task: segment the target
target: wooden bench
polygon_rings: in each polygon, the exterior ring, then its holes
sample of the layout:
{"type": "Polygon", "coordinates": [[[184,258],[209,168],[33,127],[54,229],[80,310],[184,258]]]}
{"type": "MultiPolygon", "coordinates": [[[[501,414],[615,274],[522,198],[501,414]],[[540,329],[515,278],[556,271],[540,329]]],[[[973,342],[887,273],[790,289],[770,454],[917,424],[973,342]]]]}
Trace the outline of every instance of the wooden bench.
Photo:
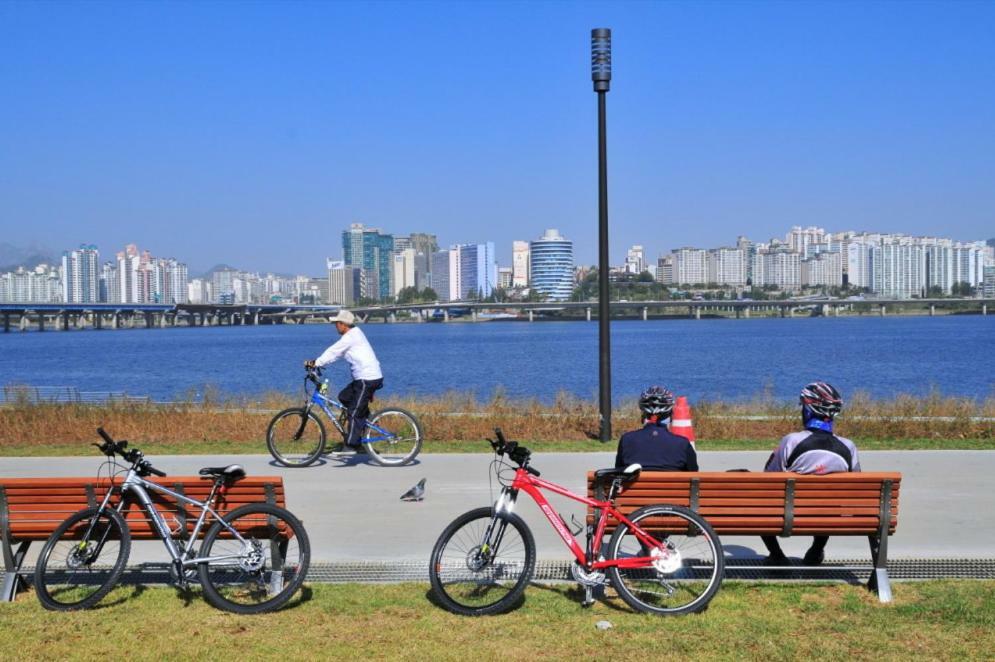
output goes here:
{"type": "MultiPolygon", "coordinates": [[[[891,601],[891,591],[887,571],[887,541],[896,528],[901,474],[892,472],[839,473],[826,475],[806,475],[784,472],[645,472],[622,490],[616,500],[616,506],[625,515],[645,505],[664,503],[685,506],[705,517],[719,535],[836,536],[867,536],[870,543],[872,570],[868,587],[876,592],[882,602],[891,601]]],[[[588,472],[588,495],[602,500],[604,485],[594,485],[594,472],[588,472]]],[[[609,529],[614,529],[615,520],[609,520],[609,529]]],[[[589,521],[593,521],[594,513],[588,512],[589,521]]],[[[737,568],[727,564],[727,570],[737,568]]]]}
{"type": "MultiPolygon", "coordinates": [[[[0,543],[2,547],[4,570],[0,601],[12,601],[25,573],[21,570],[29,545],[35,541],[44,542],[65,519],[75,512],[99,505],[110,484],[107,479],[83,478],[0,478],[0,543]]],[[[285,495],[282,477],[276,476],[244,477],[228,487],[218,510],[222,515],[245,504],[263,502],[285,507],[285,495]]],[[[198,508],[178,504],[173,497],[148,490],[154,504],[173,530],[183,529],[189,536],[200,512],[198,508]]],[[[211,477],[191,476],[169,476],[149,480],[191,498],[203,501],[208,497],[214,481],[211,477]]],[[[133,540],[150,540],[159,538],[149,518],[134,500],[130,499],[124,514],[133,540]]],[[[201,536],[207,532],[211,519],[200,531],[201,536]]]]}

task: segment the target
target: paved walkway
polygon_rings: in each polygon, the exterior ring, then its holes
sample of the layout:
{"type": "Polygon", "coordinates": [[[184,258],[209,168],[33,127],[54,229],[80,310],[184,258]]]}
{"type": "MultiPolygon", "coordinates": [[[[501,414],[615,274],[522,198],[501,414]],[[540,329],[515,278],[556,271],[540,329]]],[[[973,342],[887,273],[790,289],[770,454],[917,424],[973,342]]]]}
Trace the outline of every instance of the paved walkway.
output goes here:
{"type": "MultiPolygon", "coordinates": [[[[346,462],[334,460],[305,469],[286,469],[272,465],[270,456],[160,456],[151,458],[156,467],[175,475],[193,475],[199,467],[240,462],[251,475],[282,475],[286,483],[288,508],[304,520],[312,542],[313,558],[317,561],[427,561],[432,545],[447,523],[466,510],[493,503],[488,484],[490,455],[480,454],[422,455],[416,464],[399,468],[383,468],[355,459],[346,462]],[[421,478],[427,478],[426,499],[419,503],[400,502],[399,496],[421,478]]],[[[871,451],[860,454],[865,471],[900,471],[903,475],[898,528],[890,543],[889,558],[995,558],[995,508],[991,508],[995,451],[871,451]]],[[[543,472],[543,477],[583,494],[586,470],[612,465],[614,453],[545,453],[534,456],[533,465],[543,472]]],[[[66,458],[0,458],[0,476],[94,476],[101,461],[100,456],[66,458]]],[[[569,559],[569,553],[529,498],[521,498],[518,511],[531,526],[539,547],[539,559],[569,559]]],[[[763,467],[767,452],[712,452],[704,450],[698,456],[704,470],[763,467]]],[[[829,559],[868,557],[867,539],[842,537],[831,540],[826,553],[829,559]]],[[[753,558],[764,549],[757,538],[723,537],[726,550],[739,558],[753,558]]],[[[583,506],[557,497],[551,499],[569,521],[571,513],[583,519],[583,506]]],[[[788,539],[782,543],[788,555],[800,556],[807,547],[808,539],[788,539]]],[[[164,557],[161,548],[154,558],[164,557]]]]}

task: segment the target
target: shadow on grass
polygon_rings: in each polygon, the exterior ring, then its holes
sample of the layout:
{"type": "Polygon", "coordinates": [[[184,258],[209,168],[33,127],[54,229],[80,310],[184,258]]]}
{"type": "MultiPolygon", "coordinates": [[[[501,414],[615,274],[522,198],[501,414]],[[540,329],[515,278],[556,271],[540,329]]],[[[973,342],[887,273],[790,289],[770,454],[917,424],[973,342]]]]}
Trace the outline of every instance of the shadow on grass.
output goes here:
{"type": "MultiPolygon", "coordinates": [[[[450,607],[437,596],[434,590],[430,588],[425,594],[426,599],[434,606],[447,611],[454,613],[450,607]]],[[[517,610],[523,606],[525,602],[525,595],[523,592],[513,603],[493,616],[499,616],[517,610]]]]}

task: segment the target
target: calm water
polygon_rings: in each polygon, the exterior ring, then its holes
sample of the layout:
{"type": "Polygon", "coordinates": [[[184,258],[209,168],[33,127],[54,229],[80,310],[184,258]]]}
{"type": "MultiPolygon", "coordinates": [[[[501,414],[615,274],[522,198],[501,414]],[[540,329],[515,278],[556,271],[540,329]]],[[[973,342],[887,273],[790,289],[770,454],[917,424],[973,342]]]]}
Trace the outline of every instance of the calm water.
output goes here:
{"type": "MultiPolygon", "coordinates": [[[[648,384],[661,383],[694,399],[747,398],[768,387],[777,398],[794,398],[801,384],[814,379],[828,379],[847,394],[859,389],[880,397],[902,392],[926,393],[933,387],[946,394],[986,397],[995,393],[995,316],[897,318],[622,321],[613,323],[613,394],[616,399],[632,397],[648,384]]],[[[273,390],[292,392],[300,387],[302,361],[317,356],[336,336],[329,325],[0,333],[0,384],[64,385],[90,391],[121,391],[165,400],[203,392],[206,383],[229,393],[250,395],[273,390]]],[[[368,324],[363,327],[385,368],[385,394],[436,394],[452,390],[471,391],[483,398],[502,388],[511,396],[533,396],[550,401],[559,390],[594,398],[598,388],[598,325],[578,322],[494,323],[368,324]]],[[[336,384],[348,380],[348,371],[337,363],[329,376],[336,384]]]]}

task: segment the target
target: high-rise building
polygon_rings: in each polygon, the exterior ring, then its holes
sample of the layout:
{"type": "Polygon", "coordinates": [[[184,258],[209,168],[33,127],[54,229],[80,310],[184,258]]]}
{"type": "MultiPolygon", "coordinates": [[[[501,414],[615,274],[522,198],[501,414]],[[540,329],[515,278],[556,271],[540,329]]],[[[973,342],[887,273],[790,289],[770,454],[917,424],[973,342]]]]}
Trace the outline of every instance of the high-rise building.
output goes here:
{"type": "Polygon", "coordinates": [[[409,247],[401,250],[395,249],[393,256],[392,271],[392,296],[397,297],[401,290],[411,287],[416,287],[416,252],[414,248],[409,247]]]}
{"type": "Polygon", "coordinates": [[[572,293],[574,263],[572,242],[562,237],[556,229],[547,229],[542,237],[530,243],[530,287],[551,301],[564,301],[569,299],[572,293]]]}
{"type": "Polygon", "coordinates": [[[703,284],[708,282],[708,269],[707,264],[708,251],[704,249],[685,247],[672,251],[673,261],[673,278],[675,284],[703,284]]]}
{"type": "Polygon", "coordinates": [[[800,261],[800,272],[801,286],[828,287],[841,286],[843,277],[842,270],[842,260],[840,252],[819,252],[814,256],[800,261]]]}
{"type": "Polygon", "coordinates": [[[513,243],[512,268],[512,287],[517,288],[524,288],[529,286],[530,260],[530,247],[528,242],[515,240],[513,243]]]}
{"type": "Polygon", "coordinates": [[[201,279],[193,279],[188,282],[187,286],[188,296],[187,294],[188,302],[192,304],[206,304],[213,301],[211,282],[201,279]]]}
{"type": "Polygon", "coordinates": [[[67,303],[94,303],[99,301],[99,275],[98,271],[99,255],[96,246],[82,244],[78,249],[64,252],[62,258],[62,281],[63,287],[62,300],[67,303]]]}
{"type": "Polygon", "coordinates": [[[215,302],[230,301],[234,302],[236,298],[235,291],[239,273],[236,269],[222,268],[213,272],[211,279],[211,291],[215,302]]]}
{"type": "Polygon", "coordinates": [[[745,251],[739,248],[721,247],[723,248],[711,249],[707,252],[706,262],[707,272],[707,282],[736,287],[742,287],[746,285],[747,279],[747,273],[745,251]]]}
{"type": "Polygon", "coordinates": [[[497,285],[497,268],[493,241],[476,244],[464,244],[457,247],[459,256],[458,263],[459,299],[466,300],[482,299],[490,296],[497,285]]]}
{"type": "Polygon", "coordinates": [[[431,279],[430,286],[436,293],[440,302],[448,302],[458,299],[459,295],[458,267],[459,261],[459,252],[457,247],[452,249],[436,251],[432,256],[431,265],[431,279]]]}
{"type": "Polygon", "coordinates": [[[63,295],[63,281],[58,267],[40,264],[32,270],[28,270],[23,267],[18,267],[15,271],[0,274],[0,302],[7,303],[58,303],[62,301],[63,295]]]}
{"type": "Polygon", "coordinates": [[[420,290],[429,287],[431,279],[431,265],[432,255],[439,250],[436,235],[425,233],[412,233],[409,238],[411,246],[415,251],[415,287],[420,290]]]}
{"type": "Polygon", "coordinates": [[[995,266],[986,266],[983,269],[982,296],[986,298],[995,298],[995,266]]]}
{"type": "Polygon", "coordinates": [[[498,267],[498,287],[505,290],[512,288],[513,276],[513,267],[498,267]]]}
{"type": "Polygon", "coordinates": [[[642,245],[633,245],[627,252],[624,269],[626,273],[639,274],[645,270],[644,250],[642,245]]]}
{"type": "Polygon", "coordinates": [[[770,285],[786,291],[796,290],[801,286],[800,254],[790,250],[783,244],[771,242],[771,248],[758,248],[753,261],[753,286],[760,286],[770,285]]]}
{"type": "Polygon", "coordinates": [[[355,223],[342,233],[343,247],[343,260],[347,266],[364,269],[367,273],[368,288],[364,295],[380,301],[388,300],[392,296],[391,287],[391,277],[393,266],[394,239],[392,235],[383,233],[374,228],[366,228],[361,224],[355,223]]]}
{"type": "Polygon", "coordinates": [[[329,259],[325,261],[328,271],[328,303],[346,306],[354,305],[356,291],[362,291],[357,289],[357,277],[361,270],[351,267],[347,267],[343,261],[336,261],[329,259]]]}
{"type": "Polygon", "coordinates": [[[815,244],[822,244],[826,243],[827,234],[825,230],[814,226],[803,229],[799,226],[793,226],[786,236],[786,242],[791,251],[798,253],[804,258],[810,256],[809,246],[815,244]]]}
{"type": "Polygon", "coordinates": [[[668,284],[672,284],[675,282],[673,268],[674,260],[673,255],[668,255],[666,256],[661,256],[658,258],[655,278],[657,282],[668,284]]]}

